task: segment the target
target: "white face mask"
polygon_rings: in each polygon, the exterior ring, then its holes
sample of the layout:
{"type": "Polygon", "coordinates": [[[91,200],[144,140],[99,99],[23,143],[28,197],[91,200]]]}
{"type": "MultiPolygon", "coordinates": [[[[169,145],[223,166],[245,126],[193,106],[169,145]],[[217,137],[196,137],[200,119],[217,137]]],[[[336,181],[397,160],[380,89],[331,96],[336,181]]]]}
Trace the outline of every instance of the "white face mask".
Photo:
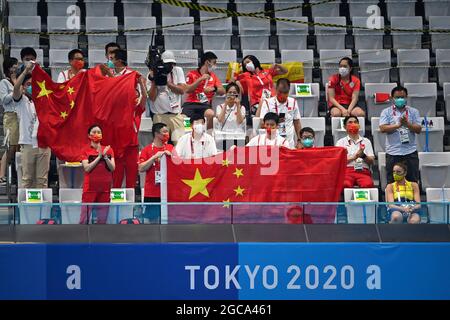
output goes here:
{"type": "Polygon", "coordinates": [[[194,124],[193,128],[195,133],[200,134],[202,134],[204,132],[204,128],[203,124],[194,124]]]}
{"type": "Polygon", "coordinates": [[[349,73],[349,68],[343,67],[339,67],[339,74],[342,76],[347,76],[349,73]]]}
{"type": "Polygon", "coordinates": [[[246,64],[246,67],[247,71],[251,72],[255,71],[255,67],[253,63],[254,62],[250,62],[246,64]]]}
{"type": "Polygon", "coordinates": [[[216,65],[212,65],[208,64],[208,72],[211,72],[215,70],[216,69],[216,65]]]}

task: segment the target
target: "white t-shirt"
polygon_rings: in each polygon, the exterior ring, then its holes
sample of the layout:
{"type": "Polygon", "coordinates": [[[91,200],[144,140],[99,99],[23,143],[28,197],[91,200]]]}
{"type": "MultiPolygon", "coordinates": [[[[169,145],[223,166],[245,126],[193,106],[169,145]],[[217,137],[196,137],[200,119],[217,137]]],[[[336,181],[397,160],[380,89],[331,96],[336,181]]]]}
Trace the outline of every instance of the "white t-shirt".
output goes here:
{"type": "MultiPolygon", "coordinates": [[[[336,146],[341,147],[343,147],[347,149],[348,156],[354,156],[358,151],[361,147],[361,143],[365,146],[364,153],[368,156],[373,157],[374,155],[373,148],[371,143],[369,139],[360,136],[358,140],[357,141],[353,141],[349,136],[345,136],[347,137],[342,138],[337,141],[336,146]]],[[[355,163],[355,161],[354,161],[347,163],[347,167],[354,167],[355,163]]],[[[363,160],[362,165],[365,169],[369,169],[369,165],[364,161],[363,160]]]]}
{"type": "Polygon", "coordinates": [[[291,148],[286,138],[284,138],[277,134],[275,137],[271,139],[267,137],[266,133],[262,134],[261,134],[254,137],[248,142],[247,146],[285,146],[283,147],[291,148]]]}
{"type": "Polygon", "coordinates": [[[39,123],[33,101],[26,96],[22,95],[19,101],[15,101],[16,109],[19,121],[19,139],[18,143],[21,144],[32,145],[34,149],[38,147],[37,138],[37,134],[39,123]]]}
{"type": "Polygon", "coordinates": [[[217,154],[217,150],[215,141],[213,137],[206,133],[204,133],[200,139],[195,139],[192,137],[192,133],[187,133],[179,139],[175,149],[177,155],[181,158],[185,159],[204,158],[216,155],[217,154]]]}
{"type": "MultiPolygon", "coordinates": [[[[181,113],[182,95],[173,92],[166,86],[157,86],[157,95],[155,101],[149,101],[151,111],[156,114],[163,114],[168,112],[177,114],[181,113]]],[[[176,85],[182,84],[186,84],[184,73],[182,68],[174,65],[172,72],[168,76],[168,81],[170,81],[176,85]]],[[[151,89],[152,83],[151,81],[147,81],[147,88],[148,92],[151,89]]]]}
{"type": "Polygon", "coordinates": [[[5,112],[15,112],[15,104],[13,100],[13,91],[14,87],[12,83],[7,79],[2,79],[0,82],[0,106],[3,106],[5,112]]]}
{"type": "Polygon", "coordinates": [[[237,123],[237,107],[236,103],[232,108],[227,108],[225,104],[222,104],[217,106],[216,111],[216,116],[220,115],[222,111],[224,106],[228,109],[225,112],[225,121],[223,124],[219,122],[218,124],[218,128],[216,128],[220,131],[229,132],[244,132],[245,116],[246,111],[244,106],[240,106],[240,111],[243,117],[243,122],[240,124],[237,123]]]}
{"type": "Polygon", "coordinates": [[[288,141],[291,148],[295,147],[295,132],[293,122],[295,120],[300,120],[300,114],[298,106],[296,101],[293,97],[288,97],[285,103],[280,103],[276,96],[269,99],[263,100],[261,109],[260,118],[263,119],[265,115],[269,112],[275,113],[279,115],[283,113],[285,114],[285,120],[284,124],[280,122],[278,130],[281,136],[285,136],[288,141]]]}
{"type": "MultiPolygon", "coordinates": [[[[61,71],[58,76],[57,81],[57,83],[63,83],[69,80],[69,70],[71,69],[66,69],[68,70],[61,71]]],[[[84,72],[87,70],[85,69],[81,69],[80,72],[84,72]]]]}

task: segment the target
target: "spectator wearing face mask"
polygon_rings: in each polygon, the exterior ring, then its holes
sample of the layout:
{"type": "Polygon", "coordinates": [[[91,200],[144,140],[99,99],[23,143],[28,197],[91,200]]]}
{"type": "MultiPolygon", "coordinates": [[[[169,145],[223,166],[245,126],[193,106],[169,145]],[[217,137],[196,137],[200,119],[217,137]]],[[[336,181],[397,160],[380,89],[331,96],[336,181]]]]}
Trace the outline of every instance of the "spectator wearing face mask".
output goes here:
{"type": "Polygon", "coordinates": [[[217,106],[216,111],[219,124],[220,131],[231,132],[244,132],[245,107],[241,105],[240,98],[240,89],[238,85],[234,83],[228,83],[226,90],[226,99],[224,103],[217,106]]]}
{"type": "MultiPolygon", "coordinates": [[[[160,170],[160,160],[163,155],[172,156],[173,146],[174,145],[168,144],[170,135],[168,127],[163,123],[154,123],[152,129],[152,133],[154,138],[153,142],[142,150],[139,159],[139,171],[146,173],[145,179],[144,196],[144,202],[151,202],[156,203],[161,201],[160,188],[161,179],[160,170]]],[[[144,217],[151,223],[160,223],[160,205],[149,205],[145,207],[144,217]]]]}
{"type": "Polygon", "coordinates": [[[265,130],[265,133],[262,133],[252,138],[246,146],[276,146],[280,147],[281,146],[289,148],[290,146],[286,138],[281,137],[278,133],[279,120],[279,116],[275,113],[269,112],[265,114],[263,121],[263,126],[265,130]]]}
{"type": "Polygon", "coordinates": [[[327,91],[329,109],[331,117],[343,117],[351,115],[358,117],[365,117],[365,112],[357,105],[359,96],[360,86],[361,86],[359,78],[352,74],[353,66],[353,60],[347,57],[343,57],[339,62],[339,73],[332,75],[329,79],[327,91]]]}
{"type": "Polygon", "coordinates": [[[106,67],[110,69],[114,69],[115,68],[114,64],[112,60],[112,55],[113,51],[118,50],[116,49],[121,49],[120,45],[114,42],[110,42],[112,43],[108,43],[105,47],[105,57],[107,61],[105,65],[106,67]]]}
{"type": "Polygon", "coordinates": [[[273,84],[273,77],[285,74],[289,71],[281,65],[275,64],[269,69],[263,69],[258,59],[252,55],[246,55],[242,61],[242,72],[237,78],[238,84],[243,88],[243,95],[248,95],[250,110],[251,114],[255,114],[262,100],[267,99],[275,95],[275,92],[273,84]]]}
{"type": "Polygon", "coordinates": [[[301,147],[298,143],[301,140],[295,141],[295,137],[300,137],[300,132],[301,128],[299,108],[295,99],[289,96],[290,86],[290,81],[286,78],[280,78],[276,84],[276,96],[263,100],[261,108],[257,111],[256,116],[259,117],[264,117],[269,112],[276,113],[279,117],[278,131],[280,136],[286,138],[290,148],[301,147]]]}
{"type": "Polygon", "coordinates": [[[417,182],[419,177],[419,162],[416,141],[416,134],[420,134],[422,129],[419,112],[417,109],[407,105],[407,89],[401,86],[392,89],[391,96],[393,104],[389,107],[384,109],[381,113],[379,127],[381,132],[386,134],[386,171],[388,184],[394,181],[392,171],[395,163],[404,162],[407,164],[407,181],[417,182]]]}
{"type": "Polygon", "coordinates": [[[211,106],[214,95],[221,95],[225,94],[225,90],[220,80],[214,72],[217,61],[217,56],[212,52],[205,52],[201,58],[200,64],[198,69],[189,72],[186,77],[186,82],[187,86],[185,103],[183,105],[182,113],[188,117],[198,114],[202,117],[206,117],[208,129],[212,129],[213,125],[214,112],[211,106]]]}
{"type": "Polygon", "coordinates": [[[216,155],[217,151],[216,144],[214,138],[205,132],[205,121],[204,117],[197,113],[195,113],[190,117],[190,122],[192,126],[192,133],[188,133],[184,135],[180,138],[176,147],[176,152],[177,156],[183,159],[187,159],[204,158],[216,155]]]}
{"type": "Polygon", "coordinates": [[[344,120],[344,126],[347,132],[347,136],[337,141],[336,146],[346,148],[347,152],[347,166],[344,181],[344,188],[352,188],[355,186],[362,188],[373,188],[373,181],[370,170],[370,165],[372,165],[374,161],[374,155],[372,145],[369,139],[360,136],[359,131],[360,127],[358,118],[354,116],[347,116],[344,120]]]}
{"type": "Polygon", "coordinates": [[[303,127],[300,131],[300,149],[309,149],[314,147],[315,139],[315,131],[310,127],[303,127]]]}
{"type": "Polygon", "coordinates": [[[84,56],[82,51],[78,49],[74,49],[69,52],[68,57],[70,68],[64,71],[61,71],[58,76],[57,82],[60,83],[66,82],[72,78],[80,72],[83,72],[87,70],[82,68],[84,68],[84,56]]]}

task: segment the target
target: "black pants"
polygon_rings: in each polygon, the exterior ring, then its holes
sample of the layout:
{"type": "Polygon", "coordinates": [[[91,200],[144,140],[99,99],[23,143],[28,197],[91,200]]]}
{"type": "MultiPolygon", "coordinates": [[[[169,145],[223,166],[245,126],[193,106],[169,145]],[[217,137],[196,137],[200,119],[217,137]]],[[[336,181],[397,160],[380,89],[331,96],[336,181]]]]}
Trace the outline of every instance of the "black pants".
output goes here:
{"type": "Polygon", "coordinates": [[[183,114],[190,118],[193,114],[199,114],[204,117],[204,114],[207,109],[211,109],[211,105],[206,103],[201,103],[185,102],[182,107],[182,114],[183,114]]]}
{"type": "Polygon", "coordinates": [[[391,183],[394,182],[393,175],[393,168],[396,163],[401,162],[406,163],[407,167],[407,171],[406,180],[414,182],[418,182],[419,178],[419,163],[418,152],[416,151],[412,153],[405,155],[392,155],[386,154],[386,165],[387,183],[391,183]]]}

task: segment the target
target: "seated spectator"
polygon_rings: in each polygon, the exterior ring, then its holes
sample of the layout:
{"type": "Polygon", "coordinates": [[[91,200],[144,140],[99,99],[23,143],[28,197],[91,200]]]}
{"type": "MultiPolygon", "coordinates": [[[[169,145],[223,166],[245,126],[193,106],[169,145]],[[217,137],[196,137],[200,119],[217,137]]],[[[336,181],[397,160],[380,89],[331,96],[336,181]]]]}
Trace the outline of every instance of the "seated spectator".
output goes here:
{"type": "MultiPolygon", "coordinates": [[[[102,134],[102,129],[97,125],[93,125],[88,130],[88,137],[91,142],[89,146],[84,151],[81,157],[81,161],[85,172],[82,197],[82,203],[109,203],[111,188],[113,180],[112,173],[115,168],[114,153],[110,146],[101,146],[102,134]]],[[[97,223],[106,224],[109,208],[109,206],[96,206],[94,209],[96,213],[97,223]]],[[[80,218],[80,224],[86,224],[90,222],[92,209],[87,206],[83,206],[80,218]]]]}
{"type": "Polygon", "coordinates": [[[186,93],[186,101],[183,105],[182,113],[189,117],[190,117],[194,114],[199,114],[202,118],[206,116],[208,129],[212,129],[213,125],[214,112],[211,106],[214,95],[221,95],[225,94],[225,90],[221,82],[215,73],[213,72],[216,68],[217,56],[212,52],[206,52],[202,55],[200,64],[198,69],[189,72],[186,77],[186,82],[187,86],[186,93]]]}
{"type": "Polygon", "coordinates": [[[241,105],[240,96],[240,89],[238,85],[234,83],[229,83],[226,88],[226,98],[225,103],[217,106],[216,111],[219,124],[219,130],[227,132],[244,132],[245,107],[241,105]]]}
{"type": "Polygon", "coordinates": [[[352,76],[353,64],[352,58],[344,57],[339,61],[339,73],[332,75],[329,79],[327,93],[329,108],[331,117],[339,117],[352,115],[358,117],[365,117],[365,112],[356,104],[358,103],[360,87],[361,86],[359,78],[353,75],[352,76]]]}
{"type": "Polygon", "coordinates": [[[217,150],[216,145],[214,138],[205,132],[205,119],[199,113],[195,113],[191,116],[190,121],[192,128],[192,133],[188,133],[182,136],[179,140],[175,150],[177,156],[183,159],[188,159],[203,158],[213,156],[217,154],[217,150]]]}
{"type": "MultiPolygon", "coordinates": [[[[152,129],[152,133],[154,138],[152,144],[147,146],[141,151],[139,159],[139,171],[146,173],[145,177],[144,198],[144,202],[157,203],[161,201],[160,188],[161,177],[160,172],[160,158],[164,155],[172,156],[173,146],[174,145],[168,144],[169,138],[169,128],[163,123],[154,123],[152,129]]],[[[145,207],[144,218],[151,223],[160,223],[160,205],[149,205],[145,207]]]]}
{"type": "Polygon", "coordinates": [[[289,144],[286,138],[281,137],[278,133],[279,117],[276,113],[270,112],[265,114],[263,121],[263,125],[266,132],[258,135],[252,138],[246,146],[283,146],[289,148],[289,144]]]}
{"type": "Polygon", "coordinates": [[[84,68],[84,56],[82,51],[78,49],[74,49],[69,52],[68,57],[70,67],[68,70],[62,71],[59,73],[57,81],[58,83],[62,83],[68,81],[80,72],[83,72],[87,70],[82,68],[84,68]]]}
{"type": "Polygon", "coordinates": [[[286,78],[279,78],[276,84],[276,96],[272,97],[268,99],[264,99],[261,106],[258,110],[256,114],[257,117],[264,117],[267,112],[275,112],[279,117],[279,127],[278,131],[280,136],[286,138],[289,144],[289,147],[293,149],[298,145],[299,139],[295,140],[295,136],[299,137],[301,128],[299,108],[295,99],[289,96],[290,86],[290,81],[286,78]]]}
{"type": "Polygon", "coordinates": [[[347,136],[337,141],[336,146],[346,148],[347,150],[347,165],[344,183],[344,188],[352,188],[355,186],[362,188],[373,188],[373,182],[370,170],[370,165],[374,164],[374,155],[372,145],[369,139],[360,136],[359,131],[360,127],[358,118],[354,116],[347,116],[344,120],[344,126],[348,134],[347,136]]]}
{"type": "Polygon", "coordinates": [[[289,71],[281,65],[275,64],[269,69],[263,69],[258,59],[252,55],[246,55],[242,61],[242,69],[243,73],[238,76],[236,80],[243,90],[243,95],[248,95],[250,110],[251,114],[255,114],[261,101],[265,99],[268,99],[276,93],[273,86],[273,77],[285,74],[289,71]]]}
{"type": "Polygon", "coordinates": [[[300,130],[300,149],[306,149],[313,148],[314,146],[315,134],[314,130],[310,127],[305,127],[300,130]]]}
{"type": "Polygon", "coordinates": [[[21,68],[17,70],[18,75],[13,90],[13,98],[19,121],[19,140],[18,142],[21,146],[22,178],[22,182],[23,188],[47,188],[50,159],[51,153],[49,148],[39,148],[38,145],[37,135],[39,124],[34,104],[32,98],[32,88],[31,73],[34,67],[35,62],[30,60],[21,68]]]}
{"type": "Polygon", "coordinates": [[[388,221],[391,223],[401,223],[406,222],[412,224],[417,224],[421,221],[420,216],[417,212],[420,208],[420,196],[420,191],[417,183],[406,180],[407,167],[404,163],[400,162],[394,165],[393,170],[393,176],[394,182],[387,185],[386,190],[386,201],[390,203],[396,203],[394,204],[388,205],[388,221]]]}

